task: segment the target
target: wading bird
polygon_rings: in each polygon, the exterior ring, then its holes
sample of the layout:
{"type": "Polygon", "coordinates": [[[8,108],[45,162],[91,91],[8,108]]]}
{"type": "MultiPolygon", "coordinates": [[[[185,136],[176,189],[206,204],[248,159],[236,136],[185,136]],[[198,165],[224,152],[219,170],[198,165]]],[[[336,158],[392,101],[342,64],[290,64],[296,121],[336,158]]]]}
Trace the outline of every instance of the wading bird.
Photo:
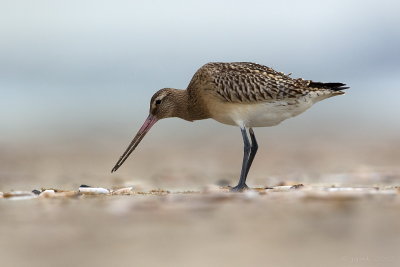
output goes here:
{"type": "Polygon", "coordinates": [[[299,115],[317,102],[330,97],[343,94],[342,90],[348,88],[342,83],[324,83],[292,78],[282,72],[278,72],[268,67],[254,63],[244,62],[235,62],[233,63],[209,63],[204,65],[195,73],[186,90],[167,88],[161,89],[152,96],[150,103],[150,112],[148,117],[112,170],[113,173],[122,165],[153,125],[160,119],[176,117],[189,121],[201,120],[211,118],[221,123],[240,127],[244,144],[244,153],[242,167],[238,185],[232,188],[232,191],[241,191],[248,188],[246,184],[246,178],[258,148],[257,142],[252,127],[265,127],[274,126],[287,119],[299,115]],[[249,129],[250,141],[247,133],[249,129]]]}

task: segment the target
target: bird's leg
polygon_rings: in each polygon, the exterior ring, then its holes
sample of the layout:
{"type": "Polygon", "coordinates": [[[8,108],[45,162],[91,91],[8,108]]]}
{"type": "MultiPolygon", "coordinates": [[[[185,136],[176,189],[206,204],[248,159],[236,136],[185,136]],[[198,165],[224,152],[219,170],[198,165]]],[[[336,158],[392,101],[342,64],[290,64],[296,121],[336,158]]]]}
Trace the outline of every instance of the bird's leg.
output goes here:
{"type": "Polygon", "coordinates": [[[248,188],[246,184],[246,178],[249,167],[249,161],[251,153],[251,145],[247,135],[247,132],[245,127],[241,127],[241,129],[244,145],[244,151],[243,160],[240,178],[238,185],[232,188],[232,191],[241,191],[248,188]]]}
{"type": "Polygon", "coordinates": [[[251,141],[251,146],[249,158],[247,167],[246,172],[246,178],[247,176],[258,149],[258,144],[254,134],[254,132],[252,128],[249,128],[249,130],[251,141]]]}

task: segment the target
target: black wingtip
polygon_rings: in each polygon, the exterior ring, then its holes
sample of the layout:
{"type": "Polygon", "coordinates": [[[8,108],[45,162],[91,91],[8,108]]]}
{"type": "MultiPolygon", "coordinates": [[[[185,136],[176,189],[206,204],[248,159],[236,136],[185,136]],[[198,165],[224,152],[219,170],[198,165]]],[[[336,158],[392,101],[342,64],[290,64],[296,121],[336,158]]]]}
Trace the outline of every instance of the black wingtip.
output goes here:
{"type": "Polygon", "coordinates": [[[347,84],[341,83],[329,83],[315,82],[311,82],[309,85],[309,87],[318,88],[329,89],[335,91],[339,91],[351,88],[345,85],[347,84]]]}

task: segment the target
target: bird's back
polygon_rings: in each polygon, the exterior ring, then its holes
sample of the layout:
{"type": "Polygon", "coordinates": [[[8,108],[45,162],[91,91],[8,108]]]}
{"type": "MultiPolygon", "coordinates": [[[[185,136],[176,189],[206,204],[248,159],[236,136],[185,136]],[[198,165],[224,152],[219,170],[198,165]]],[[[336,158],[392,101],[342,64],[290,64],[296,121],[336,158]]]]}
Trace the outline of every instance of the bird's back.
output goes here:
{"type": "Polygon", "coordinates": [[[294,79],[288,75],[259,64],[246,62],[236,62],[232,63],[208,63],[201,67],[194,75],[187,89],[188,93],[193,101],[191,102],[201,103],[201,107],[212,118],[222,123],[226,124],[253,127],[273,126],[278,124],[284,120],[297,115],[303,112],[309,108],[315,103],[323,99],[336,95],[343,94],[342,89],[346,89],[342,83],[326,83],[314,82],[310,80],[294,79]]]}
{"type": "Polygon", "coordinates": [[[310,80],[296,79],[291,78],[289,74],[278,72],[266,66],[254,63],[246,62],[242,62],[224,63],[217,62],[213,63],[207,63],[198,70],[193,77],[188,87],[189,91],[203,90],[214,94],[222,101],[234,103],[254,103],[265,102],[288,99],[294,99],[309,95],[313,95],[316,97],[322,96],[325,98],[336,95],[343,94],[342,90],[347,88],[341,83],[324,83],[314,82],[310,80]]]}

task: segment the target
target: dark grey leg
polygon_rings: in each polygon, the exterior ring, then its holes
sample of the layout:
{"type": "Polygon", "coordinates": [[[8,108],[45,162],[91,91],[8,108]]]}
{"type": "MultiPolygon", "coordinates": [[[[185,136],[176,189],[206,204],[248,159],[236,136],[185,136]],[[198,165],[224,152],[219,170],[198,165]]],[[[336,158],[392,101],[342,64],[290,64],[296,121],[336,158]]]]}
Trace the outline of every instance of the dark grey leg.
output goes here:
{"type": "Polygon", "coordinates": [[[249,188],[246,184],[246,179],[253,161],[258,149],[258,144],[255,137],[254,132],[252,128],[249,129],[251,141],[251,145],[248,138],[247,133],[245,128],[241,128],[242,136],[243,136],[244,148],[244,154],[241,173],[240,179],[238,185],[232,188],[232,191],[241,191],[249,188]]]}
{"type": "Polygon", "coordinates": [[[241,191],[248,188],[246,184],[246,178],[249,167],[248,166],[251,151],[251,147],[250,142],[248,138],[246,128],[241,128],[242,135],[244,144],[244,151],[243,160],[240,178],[238,185],[232,188],[232,191],[241,191]]]}
{"type": "Polygon", "coordinates": [[[246,172],[246,178],[251,167],[253,161],[258,149],[258,144],[257,142],[252,128],[249,129],[251,141],[251,151],[249,157],[249,159],[246,172]]]}

